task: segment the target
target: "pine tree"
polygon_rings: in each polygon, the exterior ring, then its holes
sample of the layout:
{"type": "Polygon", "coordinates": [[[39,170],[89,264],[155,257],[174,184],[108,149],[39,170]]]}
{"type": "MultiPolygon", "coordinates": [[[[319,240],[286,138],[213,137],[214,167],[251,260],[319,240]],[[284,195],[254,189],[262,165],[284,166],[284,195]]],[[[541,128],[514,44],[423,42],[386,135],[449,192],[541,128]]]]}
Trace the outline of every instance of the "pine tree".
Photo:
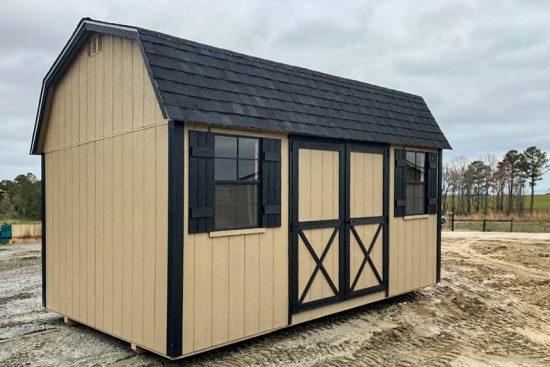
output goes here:
{"type": "Polygon", "coordinates": [[[534,189],[538,182],[542,180],[542,176],[550,169],[550,161],[546,153],[539,148],[531,146],[524,151],[522,155],[521,166],[531,190],[530,199],[530,212],[533,213],[534,201],[534,189]]]}

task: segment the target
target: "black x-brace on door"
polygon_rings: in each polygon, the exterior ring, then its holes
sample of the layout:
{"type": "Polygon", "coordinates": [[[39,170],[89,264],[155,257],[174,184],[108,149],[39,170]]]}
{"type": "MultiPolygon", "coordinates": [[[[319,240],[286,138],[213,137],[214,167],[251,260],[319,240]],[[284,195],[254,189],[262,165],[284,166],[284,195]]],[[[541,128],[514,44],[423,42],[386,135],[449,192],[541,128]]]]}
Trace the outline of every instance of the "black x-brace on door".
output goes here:
{"type": "MultiPolygon", "coordinates": [[[[301,138],[291,138],[290,151],[290,244],[289,285],[291,314],[375,292],[387,290],[388,250],[388,148],[383,146],[348,144],[336,141],[301,138]],[[370,159],[379,163],[373,170],[380,169],[374,176],[380,177],[380,182],[373,180],[368,186],[376,185],[376,205],[369,203],[371,210],[375,206],[379,207],[374,215],[351,216],[366,211],[356,208],[361,201],[356,194],[368,188],[358,188],[353,186],[362,182],[351,176],[358,176],[350,163],[365,152],[370,159]]],[[[362,174],[369,180],[369,173],[362,174]]],[[[362,162],[369,168],[368,162],[362,162]]]]}

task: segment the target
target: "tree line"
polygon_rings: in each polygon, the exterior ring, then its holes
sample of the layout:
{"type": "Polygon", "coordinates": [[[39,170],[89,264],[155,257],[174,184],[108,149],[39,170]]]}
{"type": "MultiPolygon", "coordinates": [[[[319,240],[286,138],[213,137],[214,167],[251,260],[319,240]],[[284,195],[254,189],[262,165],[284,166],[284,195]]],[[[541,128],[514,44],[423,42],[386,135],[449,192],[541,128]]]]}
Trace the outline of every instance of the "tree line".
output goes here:
{"type": "Polygon", "coordinates": [[[33,220],[37,220],[41,219],[41,181],[32,173],[18,175],[14,180],[4,180],[0,181],[0,221],[18,219],[33,220]]]}
{"type": "Polygon", "coordinates": [[[442,173],[442,190],[443,212],[452,211],[457,214],[464,215],[475,213],[501,212],[509,215],[513,213],[522,214],[526,211],[524,196],[529,193],[529,213],[533,212],[535,186],[541,181],[543,176],[550,168],[550,162],[548,154],[537,147],[531,146],[521,152],[514,150],[508,151],[500,160],[492,154],[487,154],[478,160],[470,161],[463,157],[458,157],[445,164],[442,173]]]}

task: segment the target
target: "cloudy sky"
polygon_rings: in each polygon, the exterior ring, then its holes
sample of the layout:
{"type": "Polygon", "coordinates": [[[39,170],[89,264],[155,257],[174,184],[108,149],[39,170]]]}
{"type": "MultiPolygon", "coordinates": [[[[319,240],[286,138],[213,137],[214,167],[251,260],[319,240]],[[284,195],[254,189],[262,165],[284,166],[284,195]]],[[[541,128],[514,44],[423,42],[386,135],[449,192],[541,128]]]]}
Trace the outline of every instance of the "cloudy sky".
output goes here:
{"type": "MultiPolygon", "coordinates": [[[[0,179],[11,179],[18,174],[30,171],[39,174],[40,160],[28,154],[42,78],[82,17],[86,17],[148,28],[228,49],[422,95],[455,150],[445,152],[445,160],[460,156],[475,159],[486,153],[500,155],[510,149],[522,150],[532,144],[550,152],[550,2],[544,0],[518,1],[384,1],[222,1],[173,1],[161,0],[97,1],[91,0],[69,7],[66,1],[19,1],[4,3],[0,15],[0,179]]],[[[542,192],[550,191],[550,174],[538,189],[542,192]]]]}

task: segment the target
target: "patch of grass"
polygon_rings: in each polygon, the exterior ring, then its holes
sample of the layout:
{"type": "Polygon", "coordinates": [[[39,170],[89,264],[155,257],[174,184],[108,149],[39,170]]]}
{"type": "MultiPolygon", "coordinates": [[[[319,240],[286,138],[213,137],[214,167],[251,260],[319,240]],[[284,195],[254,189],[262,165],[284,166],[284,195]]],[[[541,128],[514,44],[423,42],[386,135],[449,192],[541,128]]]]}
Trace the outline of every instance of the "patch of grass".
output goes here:
{"type": "MultiPolygon", "coordinates": [[[[534,196],[534,211],[541,213],[550,213],[550,194],[538,194],[534,196]]],[[[524,202],[525,212],[528,213],[530,206],[530,196],[525,194],[524,198],[524,202]]],[[[493,207],[494,196],[489,196],[488,200],[488,204],[489,208],[493,207]]],[[[446,208],[450,208],[452,205],[450,196],[446,201],[446,208]]],[[[507,208],[507,201],[505,197],[504,203],[504,207],[507,208]]]]}
{"type": "Polygon", "coordinates": [[[40,220],[32,219],[0,219],[0,224],[6,223],[13,224],[38,224],[42,222],[40,220]]]}
{"type": "MultiPolygon", "coordinates": [[[[538,195],[534,195],[534,210],[539,211],[546,211],[550,212],[550,194],[540,194],[538,195]]],[[[525,207],[529,209],[530,200],[530,196],[525,196],[525,207]]]]}

